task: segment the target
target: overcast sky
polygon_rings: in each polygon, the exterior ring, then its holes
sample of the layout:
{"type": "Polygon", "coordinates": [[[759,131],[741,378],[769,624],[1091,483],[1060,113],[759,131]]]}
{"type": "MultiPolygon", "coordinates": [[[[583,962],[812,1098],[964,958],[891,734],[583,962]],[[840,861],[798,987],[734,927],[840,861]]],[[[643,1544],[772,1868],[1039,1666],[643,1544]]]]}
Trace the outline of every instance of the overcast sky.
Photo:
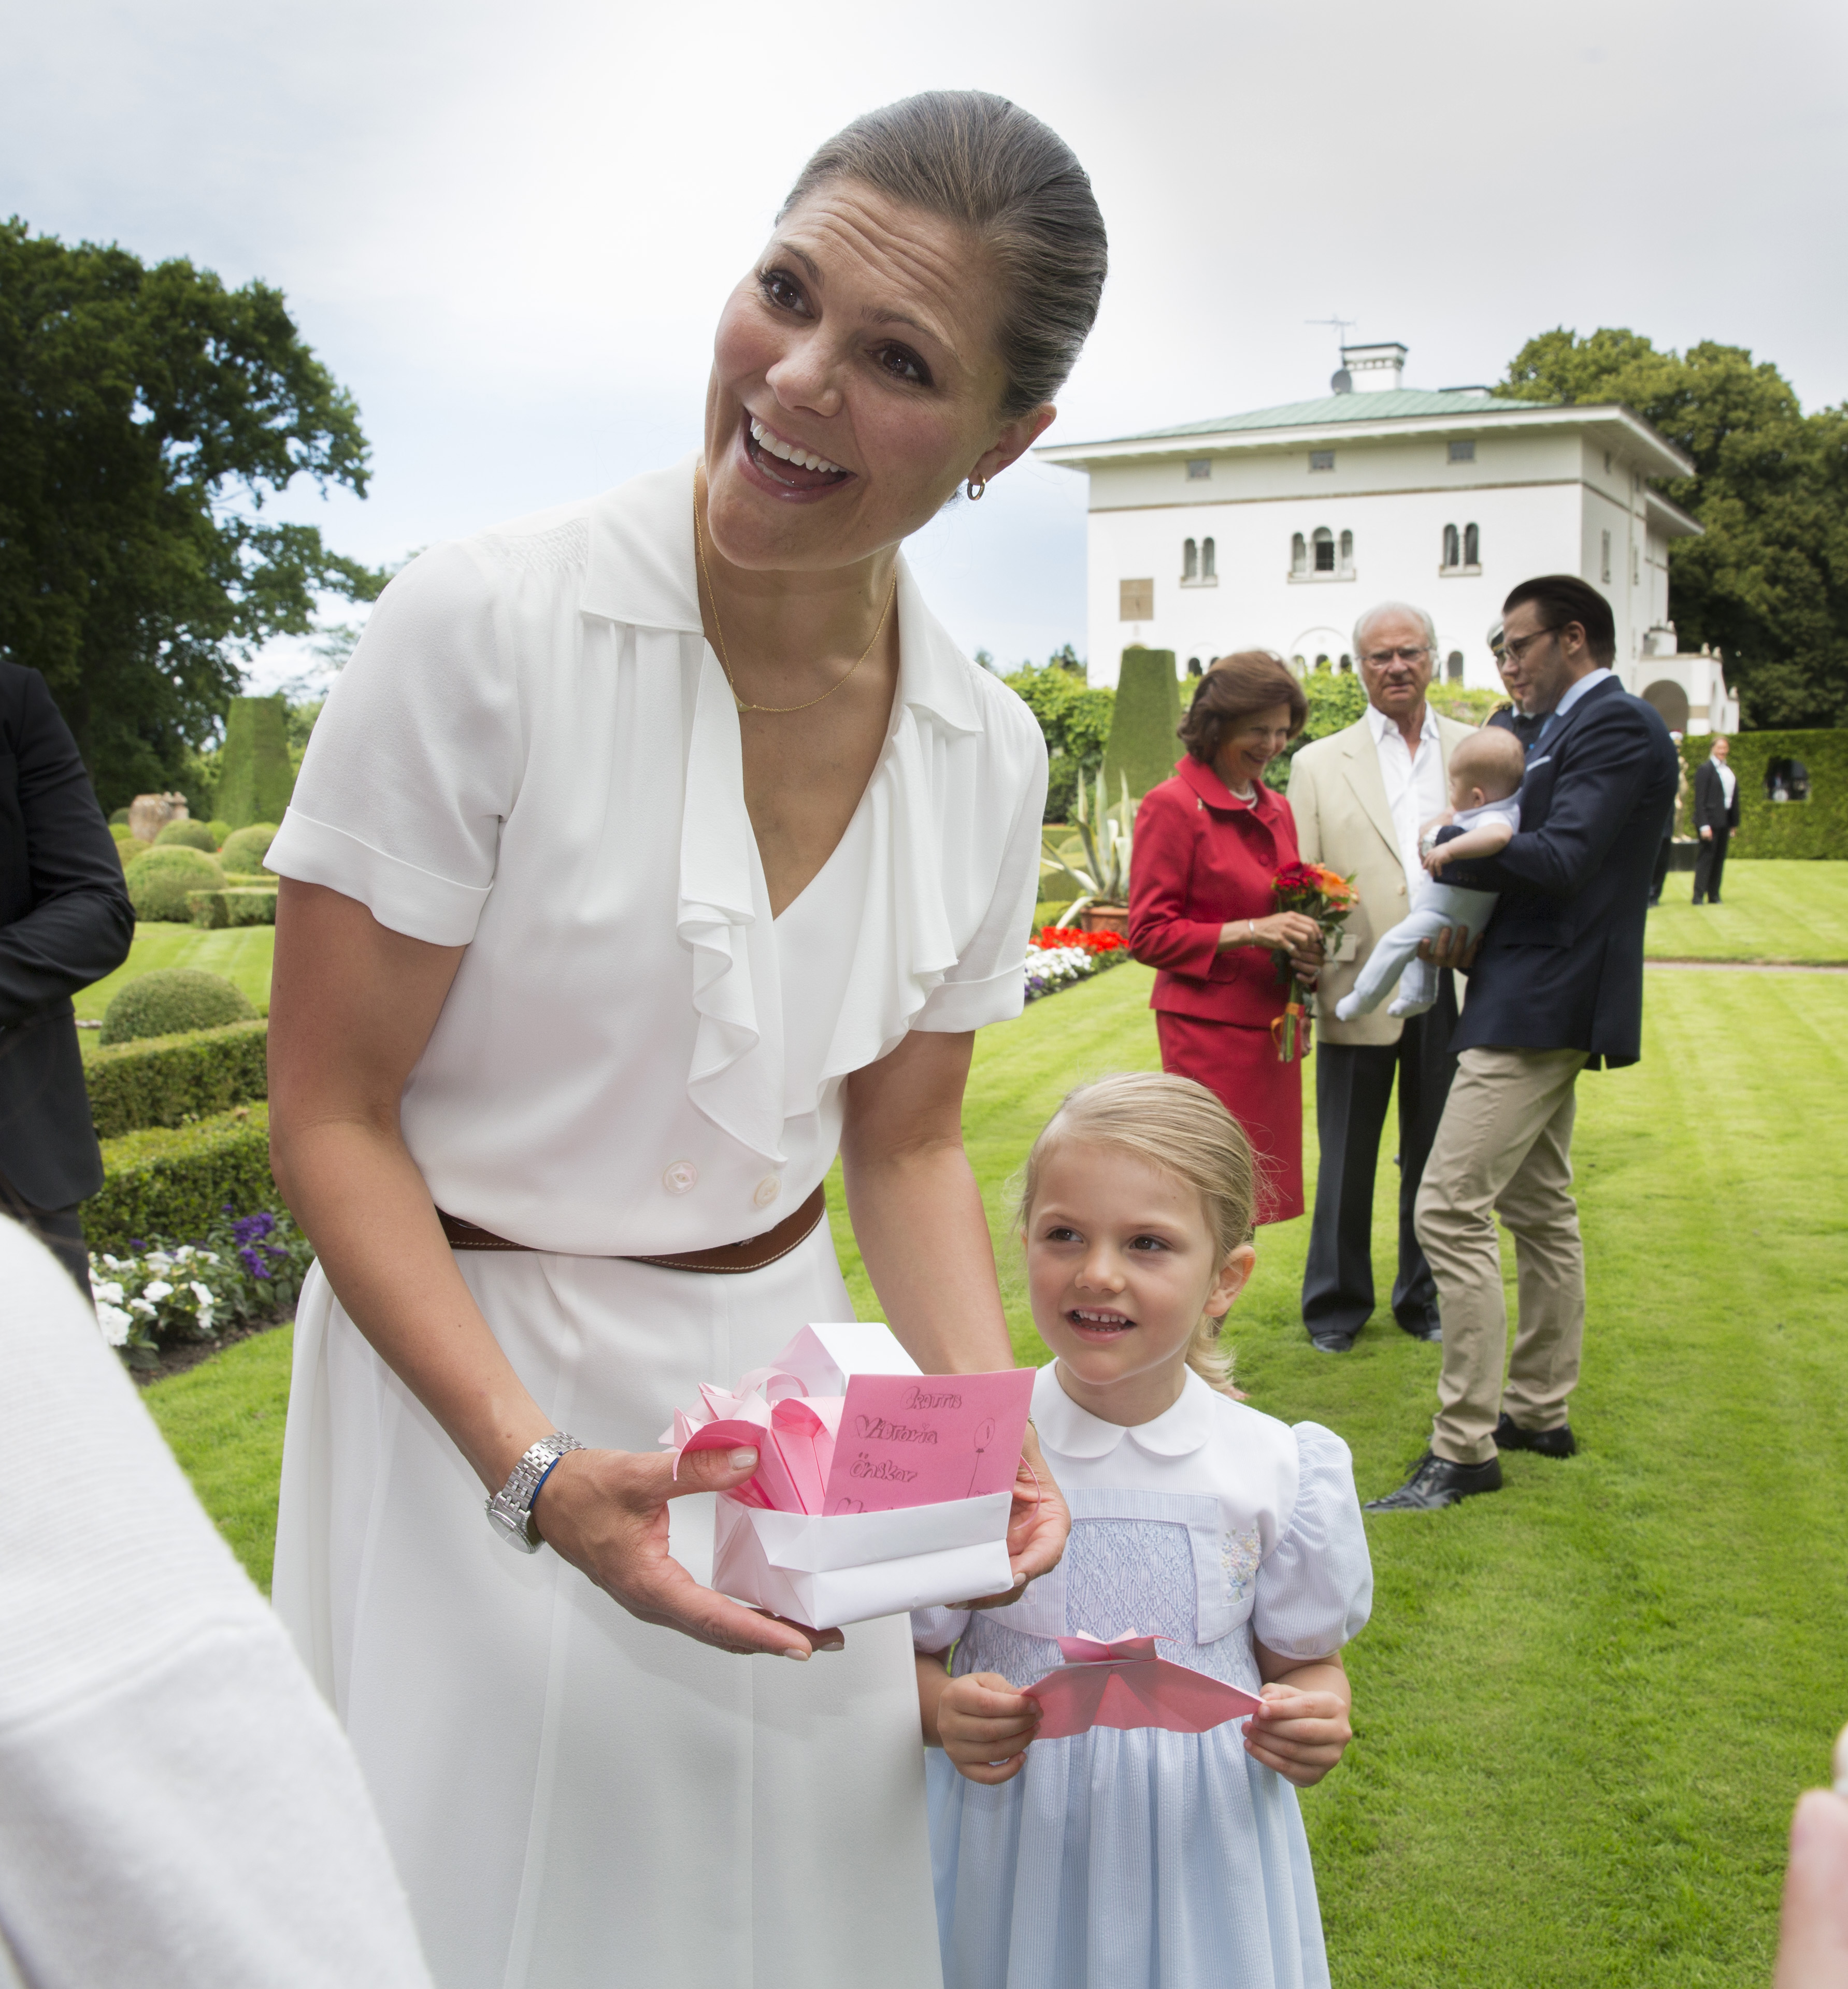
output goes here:
{"type": "MultiPolygon", "coordinates": [[[[995,1],[882,8],[821,0],[770,5],[455,1],[0,0],[0,202],[46,233],[118,242],[149,259],[185,255],[236,283],[257,276],[284,289],[304,335],[357,398],[374,456],[369,499],[291,497],[337,548],[371,561],[612,484],[695,446],[713,320],[807,152],[859,110],[924,87],[980,86],[1010,96],[1060,130],[1090,171],[1110,232],[1113,269],[1100,322],[1048,439],[1081,440],[1312,396],[1336,363],[1332,315],[1409,346],[1409,385],[1492,382],[1526,337],[1552,326],[1626,325],[1677,348],[1705,337],[1746,346],[1782,367],[1809,407],[1848,399],[1847,10],[1836,0],[1551,0],[1545,9],[1406,0],[1266,5],[995,1]]],[[[1009,660],[1083,642],[1083,478],[1028,463],[920,535],[912,554],[954,635],[1009,660]]],[[[267,657],[259,683],[294,666],[267,657]]]]}

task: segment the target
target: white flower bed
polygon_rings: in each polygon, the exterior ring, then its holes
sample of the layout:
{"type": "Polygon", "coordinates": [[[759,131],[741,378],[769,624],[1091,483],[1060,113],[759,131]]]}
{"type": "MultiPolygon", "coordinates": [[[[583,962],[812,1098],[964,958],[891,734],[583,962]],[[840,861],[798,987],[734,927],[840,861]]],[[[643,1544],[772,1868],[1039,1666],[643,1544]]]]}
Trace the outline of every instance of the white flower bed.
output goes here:
{"type": "Polygon", "coordinates": [[[1122,950],[1100,952],[1081,947],[1029,949],[1025,966],[1026,1000],[1029,1002],[1084,981],[1130,956],[1122,950]]]}
{"type": "Polygon", "coordinates": [[[105,1253],[92,1256],[92,1282],[99,1326],[109,1344],[116,1347],[148,1342],[158,1334],[184,1339],[212,1338],[215,1315],[229,1309],[238,1276],[215,1252],[185,1244],[170,1250],[158,1249],[125,1258],[105,1253]]]}

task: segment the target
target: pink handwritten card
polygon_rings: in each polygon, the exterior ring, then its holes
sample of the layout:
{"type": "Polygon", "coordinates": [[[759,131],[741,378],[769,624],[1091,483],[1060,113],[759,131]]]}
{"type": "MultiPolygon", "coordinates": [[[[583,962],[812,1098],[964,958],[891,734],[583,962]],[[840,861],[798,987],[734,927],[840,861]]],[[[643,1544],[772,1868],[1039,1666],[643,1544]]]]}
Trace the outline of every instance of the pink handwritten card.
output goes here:
{"type": "Polygon", "coordinates": [[[826,1516],[890,1511],[978,1497],[1013,1487],[1035,1381],[1035,1370],[1022,1368],[976,1374],[934,1376],[855,1373],[848,1380],[820,1510],[826,1516]]]}
{"type": "Polygon", "coordinates": [[[1024,1689],[1043,1709],[1035,1739],[1063,1738],[1097,1726],[1118,1728],[1157,1727],[1182,1733],[1199,1733],[1260,1710],[1263,1701],[1247,1692],[1155,1655],[1156,1638],[1127,1632],[1110,1641],[1082,1636],[1057,1639],[1067,1662],[1024,1689]]]}

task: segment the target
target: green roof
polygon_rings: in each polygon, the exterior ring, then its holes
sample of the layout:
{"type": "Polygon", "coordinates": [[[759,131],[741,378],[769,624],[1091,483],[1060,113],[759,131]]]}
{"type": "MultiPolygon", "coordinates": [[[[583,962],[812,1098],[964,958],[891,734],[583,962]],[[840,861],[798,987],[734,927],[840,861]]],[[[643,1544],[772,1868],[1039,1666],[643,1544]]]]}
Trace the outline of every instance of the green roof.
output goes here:
{"type": "Polygon", "coordinates": [[[1519,412],[1551,403],[1500,398],[1481,388],[1433,391],[1402,389],[1381,391],[1347,393],[1162,429],[1117,439],[1126,441],[1155,440],[1237,432],[1407,418],[1519,412]]]}

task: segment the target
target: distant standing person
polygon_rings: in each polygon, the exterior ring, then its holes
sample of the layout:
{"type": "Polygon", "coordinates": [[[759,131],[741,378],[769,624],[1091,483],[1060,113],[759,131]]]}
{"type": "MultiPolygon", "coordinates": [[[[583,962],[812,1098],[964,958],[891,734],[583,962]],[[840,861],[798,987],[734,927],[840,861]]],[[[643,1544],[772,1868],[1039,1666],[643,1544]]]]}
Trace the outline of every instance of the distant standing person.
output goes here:
{"type": "Polygon", "coordinates": [[[1277,956],[1287,954],[1298,976],[1312,981],[1323,959],[1319,930],[1305,914],[1277,910],[1272,883],[1280,868],[1300,859],[1291,804],[1265,783],[1262,775],[1305,722],[1307,700],[1293,672],[1268,652],[1246,652],[1216,659],[1200,680],[1178,734],[1187,750],[1173,778],[1149,791],[1137,812],[1132,856],[1127,935],[1134,957],[1158,969],[1152,997],[1164,1070],[1198,1081],[1220,1099],[1241,1125],[1261,1161],[1256,1222],[1265,1225],[1303,1214],[1301,1062],[1281,1062],[1271,1024],[1283,1015],[1290,991],[1277,956]]]}
{"type": "MultiPolygon", "coordinates": [[[[1460,1059],[1416,1208],[1416,1228],[1437,1283],[1445,1342],[1439,1404],[1429,1447],[1401,1489],[1368,1506],[1372,1511],[1430,1510],[1500,1487],[1500,1449],[1522,1449],[1561,1459],[1576,1451],[1567,1406],[1577,1379],[1585,1312],[1583,1256],[1569,1161],[1578,1074],[1582,1069],[1634,1064],[1640,1056],[1643,942],[1649,881],[1675,777],[1673,749],[1659,713],[1625,691],[1613,669],[1615,624],[1608,601],[1576,576],[1548,576],[1518,585],[1504,603],[1504,677],[1526,714],[1546,716],[1530,751],[1521,796],[1521,827],[1497,857],[1446,866],[1448,882],[1503,894],[1486,927],[1454,1044],[1460,1059]],[[1516,1241],[1521,1316],[1511,1361],[1496,1216],[1516,1241]]],[[[1452,941],[1433,950],[1438,964],[1467,964],[1452,941]]]]}
{"type": "Polygon", "coordinates": [[[1402,1022],[1381,1008],[1346,1022],[1336,1019],[1335,1005],[1350,993],[1379,938],[1406,916],[1411,893],[1425,878],[1417,848],[1419,827],[1446,807],[1450,755],[1470,728],[1433,711],[1426,698],[1437,654],[1434,629],[1422,609],[1385,602],[1361,615],[1353,637],[1369,708],[1354,725],[1300,749],[1291,765],[1289,796],[1303,856],[1355,879],[1360,900],[1346,927],[1354,943],[1323,971],[1316,1090],[1319,1157],[1317,1197],[1302,1293],[1302,1320],[1314,1346],[1324,1353],[1346,1352],[1375,1308],[1371,1244],[1375,1178],[1382,1135],[1396,1079],[1399,1093],[1399,1227],[1392,1313],[1402,1329],[1421,1340],[1439,1338],[1436,1289],[1414,1229],[1413,1213],[1419,1183],[1456,1066],[1449,1045],[1458,1016],[1453,975],[1440,972],[1437,1005],[1402,1022]]]}
{"type": "Polygon", "coordinates": [[[121,964],[134,940],[134,915],[124,883],[122,864],[73,738],[37,671],[0,662],[0,1209],[39,1237],[89,1296],[88,1262],[79,1205],[103,1185],[103,1162],[91,1120],[71,997],[121,964]]]}
{"type": "Polygon", "coordinates": [[[1694,781],[1694,815],[1700,843],[1692,897],[1694,905],[1721,903],[1721,887],[1731,836],[1739,828],[1740,818],[1738,778],[1728,765],[1729,741],[1724,735],[1716,735],[1711,742],[1709,759],[1697,769],[1694,781]]]}

